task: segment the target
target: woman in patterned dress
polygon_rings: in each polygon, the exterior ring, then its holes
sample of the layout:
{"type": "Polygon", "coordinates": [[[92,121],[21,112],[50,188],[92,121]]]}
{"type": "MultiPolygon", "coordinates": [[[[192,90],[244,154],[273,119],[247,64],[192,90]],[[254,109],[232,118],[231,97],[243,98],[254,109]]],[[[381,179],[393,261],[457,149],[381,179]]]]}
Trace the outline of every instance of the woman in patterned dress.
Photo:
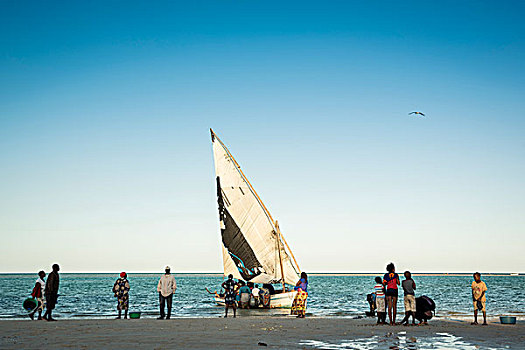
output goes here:
{"type": "Polygon", "coordinates": [[[127,279],[127,275],[124,271],[120,273],[120,278],[117,279],[113,287],[114,294],[118,301],[117,305],[118,315],[117,319],[120,319],[122,310],[126,311],[125,312],[124,319],[127,319],[129,302],[129,295],[130,285],[127,279]]]}
{"type": "Polygon", "coordinates": [[[294,288],[297,292],[292,305],[291,314],[293,315],[297,315],[297,318],[304,318],[306,311],[306,303],[308,295],[308,280],[306,272],[301,272],[301,279],[299,280],[294,288]]]}
{"type": "Polygon", "coordinates": [[[233,308],[234,316],[233,316],[235,319],[236,315],[236,300],[235,290],[236,284],[234,280],[233,281],[233,276],[234,275],[230,274],[227,280],[222,283],[222,288],[224,288],[225,292],[225,313],[224,317],[226,318],[228,313],[228,309],[231,307],[233,308]]]}

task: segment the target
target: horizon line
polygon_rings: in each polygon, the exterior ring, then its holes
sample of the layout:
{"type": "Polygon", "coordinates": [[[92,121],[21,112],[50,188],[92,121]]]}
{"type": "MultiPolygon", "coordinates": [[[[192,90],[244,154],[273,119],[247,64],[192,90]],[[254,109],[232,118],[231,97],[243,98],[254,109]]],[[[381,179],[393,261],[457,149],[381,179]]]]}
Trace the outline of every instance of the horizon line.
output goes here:
{"type": "MultiPolygon", "coordinates": [[[[309,272],[310,275],[369,275],[380,274],[384,272],[370,271],[363,271],[353,272],[349,271],[343,272],[331,271],[333,272],[309,272]]],[[[414,275],[472,275],[474,272],[457,271],[441,272],[410,272],[414,275]]],[[[117,274],[120,272],[114,271],[60,271],[64,274],[117,274]]],[[[173,274],[203,274],[224,275],[224,273],[220,271],[172,271],[173,274]]],[[[525,275],[525,272],[493,271],[491,272],[481,272],[482,275],[510,275],[512,274],[525,275]]],[[[163,273],[163,271],[130,271],[126,274],[150,274],[163,273]]],[[[0,275],[11,274],[36,274],[37,271],[23,272],[0,272],[0,275]]],[[[399,274],[403,274],[403,272],[399,272],[399,274]]]]}

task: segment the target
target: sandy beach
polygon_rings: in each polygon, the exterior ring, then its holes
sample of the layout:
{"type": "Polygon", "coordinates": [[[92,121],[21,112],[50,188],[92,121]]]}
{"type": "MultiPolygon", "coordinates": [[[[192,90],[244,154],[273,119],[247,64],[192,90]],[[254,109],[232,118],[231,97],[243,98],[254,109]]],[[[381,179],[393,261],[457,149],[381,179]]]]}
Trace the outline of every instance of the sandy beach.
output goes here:
{"type": "Polygon", "coordinates": [[[434,320],[427,326],[418,327],[388,326],[376,326],[371,319],[314,318],[298,319],[287,317],[239,317],[234,319],[210,318],[176,319],[160,321],[153,319],[127,320],[62,320],[55,322],[16,320],[0,321],[0,349],[73,348],[136,348],[157,349],[180,348],[207,349],[239,349],[272,348],[276,349],[351,348],[367,349],[384,348],[415,348],[422,349],[441,344],[438,348],[474,349],[479,348],[507,348],[516,349],[525,347],[525,335],[523,322],[516,325],[503,325],[492,323],[487,326],[472,326],[466,321],[434,320]]]}

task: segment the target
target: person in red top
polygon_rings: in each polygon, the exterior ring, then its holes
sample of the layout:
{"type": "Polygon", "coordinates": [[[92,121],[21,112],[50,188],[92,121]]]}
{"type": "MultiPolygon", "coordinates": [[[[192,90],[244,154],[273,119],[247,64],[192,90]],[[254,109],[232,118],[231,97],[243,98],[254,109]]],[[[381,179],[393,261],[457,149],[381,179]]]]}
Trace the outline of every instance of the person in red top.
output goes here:
{"type": "Polygon", "coordinates": [[[400,284],[399,276],[395,271],[395,267],[393,263],[389,263],[386,268],[387,272],[383,278],[383,284],[386,288],[385,296],[388,307],[388,312],[390,323],[390,325],[395,325],[397,313],[398,286],[400,284]]]}
{"type": "Polygon", "coordinates": [[[35,313],[38,311],[38,320],[42,320],[42,312],[45,306],[44,299],[44,295],[45,283],[44,279],[46,275],[44,271],[40,271],[38,274],[39,278],[37,279],[31,295],[34,298],[38,301],[38,306],[34,311],[29,314],[29,316],[33,321],[35,313]]]}

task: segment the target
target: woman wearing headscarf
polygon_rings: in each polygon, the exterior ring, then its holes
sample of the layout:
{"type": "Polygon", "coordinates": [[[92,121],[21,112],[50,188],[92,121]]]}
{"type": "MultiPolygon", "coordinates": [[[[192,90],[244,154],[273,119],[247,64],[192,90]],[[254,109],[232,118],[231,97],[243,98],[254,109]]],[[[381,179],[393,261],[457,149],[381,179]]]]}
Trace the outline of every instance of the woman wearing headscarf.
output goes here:
{"type": "Polygon", "coordinates": [[[116,281],[113,287],[113,292],[118,301],[117,305],[118,315],[117,319],[121,318],[122,309],[125,312],[124,319],[127,319],[129,302],[129,295],[130,285],[127,279],[127,275],[125,272],[121,272],[119,277],[116,281]]]}
{"type": "Polygon", "coordinates": [[[291,312],[292,315],[297,315],[297,318],[304,318],[306,311],[306,303],[308,295],[308,278],[306,272],[301,272],[301,277],[294,288],[297,292],[292,305],[291,312]]]}

